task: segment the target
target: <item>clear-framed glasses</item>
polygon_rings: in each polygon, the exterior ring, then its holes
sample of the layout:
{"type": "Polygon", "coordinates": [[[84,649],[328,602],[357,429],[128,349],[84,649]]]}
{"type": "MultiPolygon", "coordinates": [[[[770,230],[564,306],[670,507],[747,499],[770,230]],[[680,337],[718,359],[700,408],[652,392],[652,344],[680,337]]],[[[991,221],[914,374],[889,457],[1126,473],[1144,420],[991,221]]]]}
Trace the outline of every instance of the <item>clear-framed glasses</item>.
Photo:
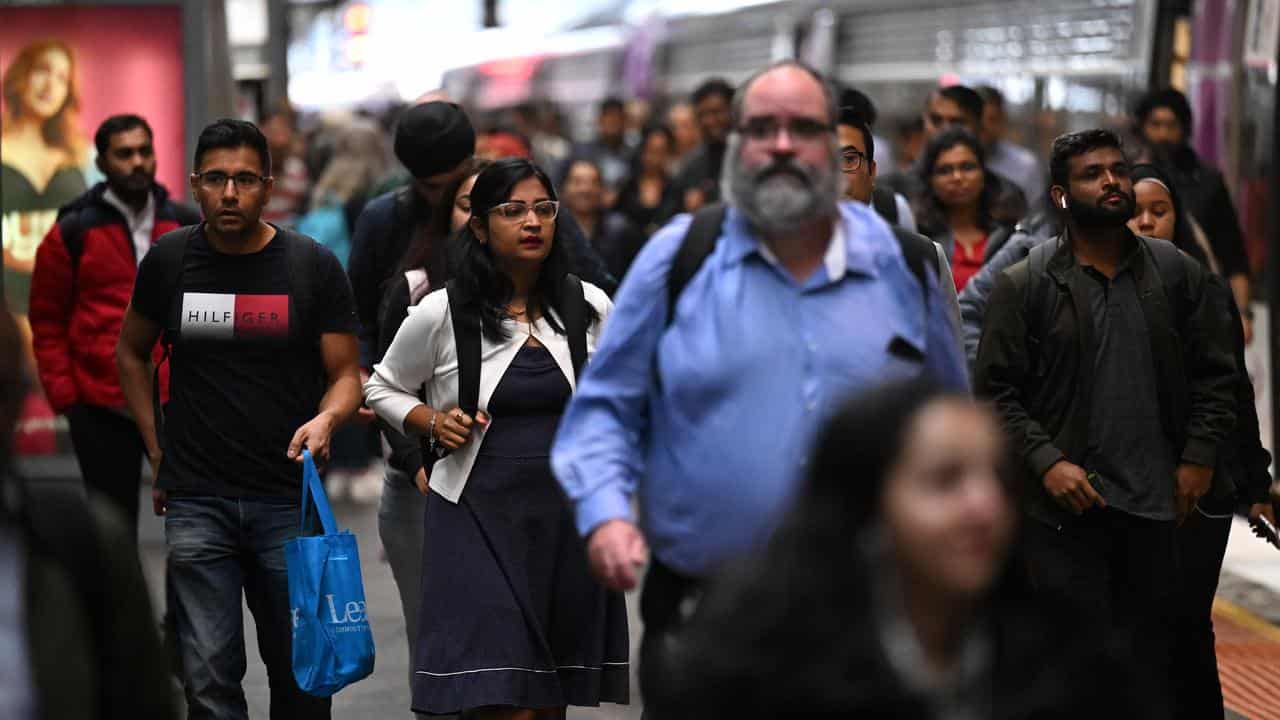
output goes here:
{"type": "Polygon", "coordinates": [[[209,191],[221,192],[224,188],[229,179],[233,182],[237,190],[247,192],[255,191],[263,187],[268,177],[246,172],[237,173],[233,175],[219,171],[210,171],[202,173],[196,173],[195,175],[203,188],[209,191]]]}
{"type": "Polygon", "coordinates": [[[842,171],[847,174],[855,172],[864,164],[866,157],[865,153],[850,147],[846,147],[841,151],[842,167],[842,171]]]}
{"type": "Polygon", "coordinates": [[[780,130],[785,129],[790,137],[798,141],[811,142],[819,140],[835,129],[830,125],[811,118],[795,118],[786,123],[773,116],[759,116],[747,119],[739,128],[739,132],[749,139],[762,142],[770,140],[777,136],[780,130]]]}
{"type": "Polygon", "coordinates": [[[524,220],[531,208],[538,220],[547,221],[555,219],[558,213],[559,201],[546,200],[535,203],[531,206],[521,201],[516,201],[499,204],[492,208],[489,212],[497,215],[505,220],[513,222],[524,220]]]}

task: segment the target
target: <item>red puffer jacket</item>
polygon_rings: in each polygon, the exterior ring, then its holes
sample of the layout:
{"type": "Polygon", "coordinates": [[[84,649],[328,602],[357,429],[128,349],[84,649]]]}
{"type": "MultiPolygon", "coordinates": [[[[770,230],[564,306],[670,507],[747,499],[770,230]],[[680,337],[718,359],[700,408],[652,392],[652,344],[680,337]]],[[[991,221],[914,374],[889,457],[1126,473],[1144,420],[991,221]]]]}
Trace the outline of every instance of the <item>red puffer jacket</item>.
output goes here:
{"type": "MultiPolygon", "coordinates": [[[[77,403],[117,408],[125,405],[116,364],[115,351],[125,312],[132,295],[138,261],[132,235],[121,212],[104,200],[105,184],[100,183],[60,210],[58,220],[38,247],[31,285],[29,312],[39,376],[51,406],[60,413],[77,403]]],[[[170,201],[164,187],[154,187],[156,215],[151,241],[180,226],[201,222],[195,209],[170,201]]],[[[167,401],[168,364],[161,371],[161,390],[167,401]]],[[[162,355],[157,346],[156,361],[162,355]]]]}

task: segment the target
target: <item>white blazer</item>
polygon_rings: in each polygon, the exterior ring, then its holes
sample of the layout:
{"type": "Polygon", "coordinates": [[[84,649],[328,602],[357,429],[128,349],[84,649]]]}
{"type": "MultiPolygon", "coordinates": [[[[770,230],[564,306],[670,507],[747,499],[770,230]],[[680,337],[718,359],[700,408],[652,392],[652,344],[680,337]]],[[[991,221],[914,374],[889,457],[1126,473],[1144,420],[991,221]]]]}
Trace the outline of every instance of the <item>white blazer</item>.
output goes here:
{"type": "MultiPolygon", "coordinates": [[[[364,387],[366,404],[381,418],[406,435],[414,436],[404,428],[405,417],[422,403],[416,394],[425,383],[429,407],[444,411],[458,405],[458,363],[447,292],[436,290],[412,307],[381,362],[374,366],[372,375],[364,387]]],[[[481,360],[478,408],[485,411],[500,380],[530,334],[546,347],[573,389],[576,385],[567,337],[555,332],[544,318],[532,324],[508,320],[504,324],[511,334],[510,340],[495,342],[481,333],[481,360]]],[[[486,432],[477,425],[465,445],[433,464],[429,473],[431,489],[451,502],[458,503],[486,432]]],[[[585,300],[600,313],[601,320],[587,329],[587,358],[594,354],[603,323],[612,309],[612,303],[604,292],[595,285],[583,281],[585,300]]]]}

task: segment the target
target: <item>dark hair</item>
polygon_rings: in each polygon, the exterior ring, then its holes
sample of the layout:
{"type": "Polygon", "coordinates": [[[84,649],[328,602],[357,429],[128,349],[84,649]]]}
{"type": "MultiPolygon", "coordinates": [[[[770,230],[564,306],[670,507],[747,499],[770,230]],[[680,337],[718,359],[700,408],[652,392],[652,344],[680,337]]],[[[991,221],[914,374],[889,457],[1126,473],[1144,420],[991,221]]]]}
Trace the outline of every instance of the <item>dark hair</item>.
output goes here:
{"type": "Polygon", "coordinates": [[[917,223],[922,233],[931,237],[945,233],[948,223],[946,211],[933,189],[931,181],[934,168],[940,155],[944,152],[958,146],[963,146],[971,150],[976,157],[984,175],[984,186],[979,198],[979,224],[985,230],[990,231],[993,224],[992,212],[997,202],[997,187],[986,164],[985,152],[980,141],[964,127],[950,127],[937,134],[926,144],[919,167],[922,195],[914,202],[917,223]]]}
{"type": "Polygon", "coordinates": [[[975,90],[963,85],[952,85],[935,90],[934,94],[957,104],[963,112],[971,116],[977,124],[981,123],[984,106],[983,98],[975,90]]]}
{"type": "Polygon", "coordinates": [[[140,127],[146,130],[148,137],[153,139],[154,135],[151,128],[144,118],[135,114],[122,114],[109,117],[100,124],[94,135],[94,142],[99,155],[106,155],[110,146],[110,140],[113,135],[135,129],[140,127]]]}
{"type": "Polygon", "coordinates": [[[203,157],[209,151],[217,149],[233,149],[241,147],[248,147],[255,150],[260,156],[262,174],[270,175],[271,161],[267,140],[258,127],[249,122],[237,119],[223,118],[205,127],[201,132],[198,138],[194,155],[193,170],[199,171],[203,157]]]}
{"type": "Polygon", "coordinates": [[[625,112],[625,104],[620,98],[611,96],[603,100],[600,105],[598,115],[602,116],[609,112],[625,112]]]}
{"type": "Polygon", "coordinates": [[[1172,241],[1177,247],[1195,258],[1207,268],[1209,262],[1202,249],[1196,241],[1189,217],[1184,211],[1180,196],[1172,179],[1157,165],[1146,163],[1134,165],[1131,171],[1131,179],[1136,191],[1136,185],[1143,180],[1155,180],[1165,187],[1170,197],[1175,216],[1174,235],[1172,241]]]}
{"type": "Polygon", "coordinates": [[[874,145],[874,140],[871,130],[870,124],[856,108],[851,106],[845,106],[841,108],[838,124],[852,127],[862,134],[868,161],[874,161],[875,150],[874,145]]]}
{"type": "MultiPolygon", "coordinates": [[[[448,243],[453,232],[451,228],[452,211],[458,192],[465,181],[480,172],[490,164],[488,160],[473,157],[463,161],[465,171],[447,185],[442,193],[442,205],[438,212],[430,213],[427,218],[426,231],[413,233],[413,239],[401,262],[401,271],[423,269],[428,271],[429,276],[435,275],[444,268],[433,267],[433,260],[438,254],[436,248],[437,243],[448,243]]],[[[410,198],[420,198],[417,193],[410,190],[410,198]]],[[[438,278],[432,277],[432,282],[436,283],[438,278]]]]}
{"type": "Polygon", "coordinates": [[[854,87],[844,87],[839,94],[839,102],[843,112],[845,108],[850,108],[860,115],[868,126],[875,126],[878,116],[876,108],[872,100],[864,93],[854,87]]]}
{"type": "Polygon", "coordinates": [[[627,180],[627,184],[631,183],[640,173],[644,150],[650,138],[655,135],[661,135],[667,140],[668,146],[674,152],[675,142],[673,132],[664,124],[652,124],[645,127],[642,131],[640,139],[632,155],[631,162],[631,176],[627,180]]]}
{"type": "MultiPolygon", "coordinates": [[[[505,305],[510,300],[513,290],[510,279],[497,268],[490,254],[489,245],[480,243],[469,222],[452,240],[454,280],[464,302],[478,310],[484,335],[495,340],[508,339],[509,333],[502,325],[505,316],[505,305]]],[[[557,199],[555,188],[546,173],[528,160],[517,158],[506,158],[492,163],[479,174],[471,192],[472,218],[488,224],[492,208],[508,200],[516,184],[530,178],[537,178],[551,199],[557,199]]],[[[547,309],[563,317],[563,280],[571,270],[572,261],[561,223],[557,221],[550,252],[540,269],[538,280],[530,294],[528,308],[531,314],[536,307],[555,331],[564,335],[564,329],[547,309]]],[[[585,309],[588,326],[599,320],[598,312],[589,303],[585,309]]]]}
{"type": "Polygon", "coordinates": [[[1146,121],[1151,113],[1158,108],[1166,108],[1172,111],[1179,121],[1185,136],[1190,136],[1193,118],[1191,105],[1185,95],[1177,89],[1167,87],[1151,91],[1142,96],[1136,106],[1134,112],[1139,137],[1141,137],[1141,127],[1146,121]]]}
{"type": "Polygon", "coordinates": [[[732,102],[734,94],[734,87],[722,78],[716,77],[707,80],[700,84],[693,92],[691,96],[692,103],[696,105],[702,102],[703,100],[713,96],[719,96],[728,103],[732,102]]]}
{"type": "Polygon", "coordinates": [[[823,74],[811,66],[801,61],[793,59],[786,59],[772,63],[754,73],[740,85],[731,105],[732,126],[736,129],[741,123],[745,97],[756,80],[763,76],[781,68],[797,68],[815,80],[822,90],[827,110],[827,122],[833,125],[838,122],[840,107],[835,88],[823,74]]]}
{"type": "Polygon", "coordinates": [[[1002,113],[1005,111],[1006,103],[1004,96],[997,88],[989,85],[981,85],[974,89],[984,102],[984,106],[989,105],[996,108],[1002,113]]]}
{"type": "Polygon", "coordinates": [[[1066,187],[1069,181],[1069,172],[1068,165],[1070,159],[1100,148],[1115,148],[1123,152],[1124,150],[1121,138],[1114,132],[1099,128],[1063,134],[1054,139],[1050,155],[1050,170],[1051,182],[1055,185],[1066,187]]]}

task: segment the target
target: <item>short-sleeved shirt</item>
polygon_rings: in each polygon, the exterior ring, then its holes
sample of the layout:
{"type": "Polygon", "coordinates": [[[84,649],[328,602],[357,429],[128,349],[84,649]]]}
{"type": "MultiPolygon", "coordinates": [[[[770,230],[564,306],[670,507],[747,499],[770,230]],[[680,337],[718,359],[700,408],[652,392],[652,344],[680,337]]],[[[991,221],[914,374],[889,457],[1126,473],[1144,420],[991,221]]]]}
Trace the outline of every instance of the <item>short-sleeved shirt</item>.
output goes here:
{"type": "Polygon", "coordinates": [[[169,331],[172,342],[170,400],[165,409],[164,454],[156,486],[176,494],[240,497],[298,497],[301,479],[300,468],[286,457],[287,447],[297,429],[315,416],[328,384],[320,349],[320,335],[327,333],[355,334],[358,328],[352,291],[339,262],[330,251],[316,245],[309,266],[315,273],[309,283],[311,298],[302,304],[308,317],[299,318],[296,294],[290,289],[289,246],[282,230],[260,251],[243,255],[220,254],[208,242],[202,224],[187,241],[179,287],[169,287],[173,271],[166,272],[159,253],[148,253],[139,269],[132,300],[135,311],[169,331]]]}
{"type": "Polygon", "coordinates": [[[1176,454],[1162,427],[1156,375],[1147,325],[1131,265],[1141,259],[1136,250],[1119,268],[1111,280],[1090,266],[1079,268],[1087,276],[1087,300],[1095,330],[1097,354],[1095,358],[1088,454],[1084,466],[1097,474],[1098,489],[1110,508],[1154,520],[1172,520],[1175,516],[1174,494],[1176,454]]]}

